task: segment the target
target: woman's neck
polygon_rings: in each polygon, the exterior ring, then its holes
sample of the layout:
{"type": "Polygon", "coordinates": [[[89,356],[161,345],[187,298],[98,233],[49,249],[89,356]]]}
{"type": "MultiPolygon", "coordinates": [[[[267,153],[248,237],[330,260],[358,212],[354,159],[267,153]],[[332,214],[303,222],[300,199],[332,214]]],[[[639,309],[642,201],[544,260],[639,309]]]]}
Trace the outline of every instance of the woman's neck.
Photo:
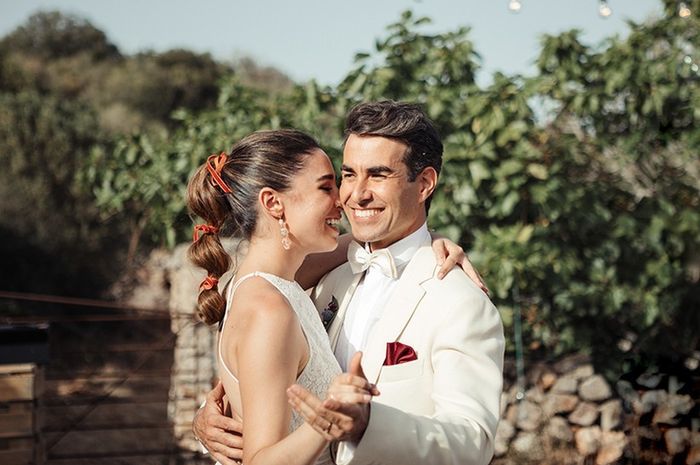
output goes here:
{"type": "Polygon", "coordinates": [[[272,274],[288,280],[293,281],[297,272],[303,261],[306,254],[297,250],[293,246],[289,251],[283,248],[279,239],[260,239],[252,238],[246,254],[239,266],[237,272],[239,276],[253,272],[258,271],[272,274]]]}

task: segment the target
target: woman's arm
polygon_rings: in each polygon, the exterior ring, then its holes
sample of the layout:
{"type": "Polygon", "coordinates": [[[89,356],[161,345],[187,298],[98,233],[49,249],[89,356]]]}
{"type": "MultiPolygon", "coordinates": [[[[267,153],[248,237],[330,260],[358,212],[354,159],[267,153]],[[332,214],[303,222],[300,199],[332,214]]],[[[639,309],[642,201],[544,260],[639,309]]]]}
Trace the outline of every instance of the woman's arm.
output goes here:
{"type": "Polygon", "coordinates": [[[431,232],[432,245],[437,261],[440,266],[437,277],[441,279],[455,266],[460,266],[465,273],[487,296],[490,292],[488,288],[478,272],[472,264],[464,251],[460,246],[449,239],[435,232],[431,232]]]}
{"type": "MultiPolygon", "coordinates": [[[[347,261],[347,251],[349,243],[353,238],[350,232],[339,236],[338,246],[334,251],[330,252],[308,255],[294,278],[304,290],[314,287],[324,275],[343,263],[347,261]]],[[[431,232],[432,247],[440,267],[438,274],[438,279],[442,279],[454,266],[460,266],[467,276],[488,295],[489,289],[460,246],[438,233],[431,232]]]]}
{"type": "Polygon", "coordinates": [[[348,245],[354,239],[349,232],[340,236],[338,240],[338,246],[334,251],[308,255],[300,268],[296,274],[295,279],[303,289],[308,289],[314,287],[325,274],[347,261],[347,253],[348,245]]]}
{"type": "Polygon", "coordinates": [[[313,464],[328,442],[306,424],[289,434],[291,411],[287,398],[286,388],[295,382],[298,372],[309,357],[307,345],[295,314],[286,299],[268,283],[253,282],[244,284],[238,289],[236,298],[243,306],[237,312],[236,327],[237,340],[235,349],[229,344],[227,348],[227,359],[236,361],[235,368],[238,377],[244,418],[243,429],[243,462],[249,465],[273,464],[306,465],[313,464]]]}

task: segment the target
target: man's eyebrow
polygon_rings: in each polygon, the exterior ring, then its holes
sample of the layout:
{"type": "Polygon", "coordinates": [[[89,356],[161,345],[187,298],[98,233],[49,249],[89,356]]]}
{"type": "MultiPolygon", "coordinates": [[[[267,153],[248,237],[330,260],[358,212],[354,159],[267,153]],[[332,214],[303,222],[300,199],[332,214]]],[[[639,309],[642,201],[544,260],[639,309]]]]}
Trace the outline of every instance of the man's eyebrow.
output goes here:
{"type": "Polygon", "coordinates": [[[381,165],[377,165],[379,166],[373,166],[367,169],[367,173],[370,175],[377,175],[382,174],[393,173],[394,171],[393,169],[387,166],[381,165]]]}
{"type": "Polygon", "coordinates": [[[328,180],[334,180],[335,176],[335,175],[331,173],[318,177],[317,182],[320,182],[328,180]]]}
{"type": "MultiPolygon", "coordinates": [[[[382,165],[376,165],[378,166],[373,166],[366,169],[367,175],[373,175],[388,174],[393,173],[396,171],[388,166],[382,165]]],[[[354,169],[346,165],[342,165],[341,171],[354,173],[355,171],[354,169]]]]}

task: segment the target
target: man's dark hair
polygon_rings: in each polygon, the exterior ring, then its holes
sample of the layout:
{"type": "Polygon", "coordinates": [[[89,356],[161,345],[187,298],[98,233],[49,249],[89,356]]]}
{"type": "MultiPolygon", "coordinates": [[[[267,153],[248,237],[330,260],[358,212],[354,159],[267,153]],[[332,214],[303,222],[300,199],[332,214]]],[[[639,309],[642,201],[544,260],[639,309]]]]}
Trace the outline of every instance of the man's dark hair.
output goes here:
{"type": "MultiPolygon", "coordinates": [[[[377,136],[395,139],[408,145],[403,160],[408,169],[409,181],[413,182],[426,167],[433,167],[439,175],[441,169],[443,148],[439,135],[433,123],[419,105],[415,104],[385,100],[385,101],[362,103],[354,107],[347,116],[345,127],[345,140],[351,135],[366,136],[377,136]]],[[[428,212],[432,194],[426,201],[426,213],[428,212]]]]}

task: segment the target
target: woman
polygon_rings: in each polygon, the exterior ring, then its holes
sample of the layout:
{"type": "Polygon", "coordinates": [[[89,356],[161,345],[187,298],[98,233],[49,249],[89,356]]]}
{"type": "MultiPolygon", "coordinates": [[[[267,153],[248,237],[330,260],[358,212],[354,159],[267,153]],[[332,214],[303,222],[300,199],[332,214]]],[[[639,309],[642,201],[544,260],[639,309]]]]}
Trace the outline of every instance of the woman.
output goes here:
{"type": "Polygon", "coordinates": [[[213,157],[195,173],[188,186],[188,203],[192,212],[208,222],[196,229],[204,234],[191,245],[190,256],[194,263],[206,269],[209,274],[202,284],[198,303],[200,315],[208,324],[219,323],[221,328],[218,352],[219,374],[233,410],[245,416],[245,436],[244,463],[252,465],[263,463],[308,464],[330,462],[326,449],[329,439],[342,437],[341,420],[323,436],[290,411],[285,389],[296,382],[323,398],[330,383],[340,371],[315,308],[301,287],[293,279],[307,254],[332,251],[336,248],[341,215],[334,172],[329,158],[311,137],[295,130],[259,131],[247,137],[232,148],[230,154],[213,157]],[[230,259],[222,247],[217,234],[222,228],[248,241],[248,251],[236,270],[237,278],[227,291],[226,301],[218,291],[218,278],[230,267],[230,259]]]}
{"type": "MultiPolygon", "coordinates": [[[[218,350],[219,374],[233,410],[242,415],[245,411],[243,461],[247,464],[270,463],[306,464],[330,461],[325,447],[330,439],[341,439],[352,427],[352,419],[339,414],[327,420],[327,429],[319,433],[292,412],[287,403],[286,388],[294,383],[301,384],[320,398],[325,398],[331,382],[340,372],[316,309],[294,278],[306,255],[336,249],[341,214],[333,169],[328,157],[311,137],[293,130],[255,132],[234,146],[229,155],[212,156],[194,175],[188,187],[188,203],[192,212],[207,221],[206,225],[197,226],[195,240],[190,250],[191,260],[208,271],[199,295],[199,312],[206,323],[220,323],[221,332],[218,350]],[[228,288],[225,299],[218,291],[218,279],[230,268],[230,259],[221,245],[217,233],[223,229],[248,241],[248,252],[236,269],[237,279],[228,288]]],[[[376,390],[360,378],[352,388],[357,402],[365,403],[376,390]]]]}

